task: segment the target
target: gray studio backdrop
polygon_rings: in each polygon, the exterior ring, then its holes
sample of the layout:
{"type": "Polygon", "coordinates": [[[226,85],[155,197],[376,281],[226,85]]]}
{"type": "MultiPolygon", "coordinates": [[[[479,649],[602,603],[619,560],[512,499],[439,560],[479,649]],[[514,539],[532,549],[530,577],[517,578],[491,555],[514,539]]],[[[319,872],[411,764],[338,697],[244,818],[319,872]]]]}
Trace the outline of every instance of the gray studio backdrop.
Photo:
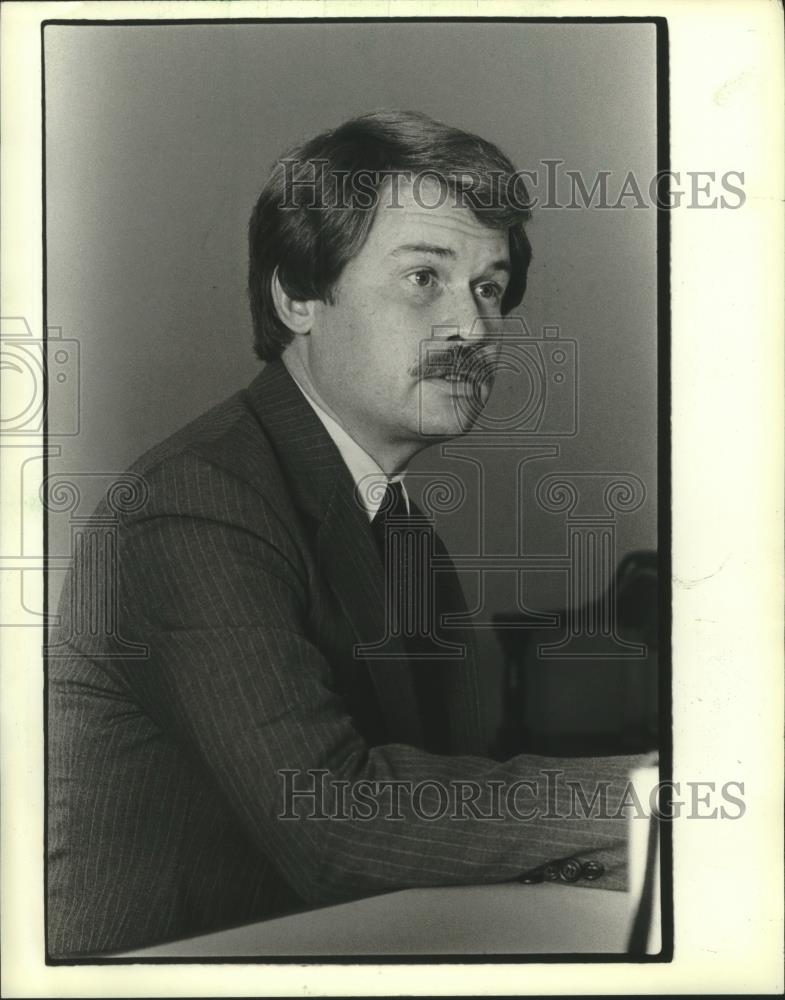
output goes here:
{"type": "MultiPolygon", "coordinates": [[[[79,345],[79,434],[60,437],[53,425],[51,473],[75,477],[83,494],[82,514],[106,487],[103,477],[84,473],[118,473],[149,446],[250,381],[257,372],[245,292],[247,218],[274,158],[292,144],[358,113],[381,107],[415,108],[496,141],[522,169],[544,171],[543,160],[558,160],[590,181],[609,170],[612,193],[632,170],[645,186],[656,171],[655,29],[652,24],[336,23],[151,26],[50,26],[45,29],[47,322],[79,345]]],[[[564,514],[543,512],[534,495],[538,479],[555,471],[632,473],[645,484],[646,500],[638,509],[617,518],[617,554],[656,547],[656,210],[634,207],[632,198],[620,209],[538,209],[529,231],[535,255],[522,314],[532,332],[551,325],[578,344],[579,433],[557,441],[559,455],[527,464],[521,491],[512,488],[517,460],[509,450],[487,451],[482,460],[486,485],[483,521],[486,551],[510,551],[518,510],[523,507],[526,551],[544,553],[564,550],[564,514]]],[[[440,529],[451,551],[471,554],[478,546],[478,472],[430,451],[417,459],[417,470],[449,469],[465,477],[470,496],[463,508],[442,518],[440,529]]],[[[533,608],[561,607],[567,599],[564,572],[533,572],[525,576],[525,602],[533,608]]],[[[502,649],[490,629],[480,635],[493,711],[498,711],[502,649]]],[[[515,587],[499,572],[485,580],[485,616],[515,607],[515,587]]],[[[63,553],[69,546],[69,514],[58,513],[50,521],[50,553],[63,553]]],[[[63,578],[51,574],[50,598],[55,602],[63,578]]],[[[477,579],[466,577],[468,596],[477,599],[477,579]]]]}

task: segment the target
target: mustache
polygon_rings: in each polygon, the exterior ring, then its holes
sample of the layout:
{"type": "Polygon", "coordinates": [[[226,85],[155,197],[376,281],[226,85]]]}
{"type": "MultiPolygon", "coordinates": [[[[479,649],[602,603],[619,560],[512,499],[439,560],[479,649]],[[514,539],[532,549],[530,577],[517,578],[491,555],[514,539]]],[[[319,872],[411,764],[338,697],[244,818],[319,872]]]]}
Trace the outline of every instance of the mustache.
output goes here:
{"type": "Polygon", "coordinates": [[[429,349],[410,372],[414,377],[422,379],[443,377],[447,376],[460,377],[473,382],[483,382],[491,380],[496,373],[498,354],[498,349],[481,344],[461,344],[459,345],[446,345],[437,349],[429,349]]]}

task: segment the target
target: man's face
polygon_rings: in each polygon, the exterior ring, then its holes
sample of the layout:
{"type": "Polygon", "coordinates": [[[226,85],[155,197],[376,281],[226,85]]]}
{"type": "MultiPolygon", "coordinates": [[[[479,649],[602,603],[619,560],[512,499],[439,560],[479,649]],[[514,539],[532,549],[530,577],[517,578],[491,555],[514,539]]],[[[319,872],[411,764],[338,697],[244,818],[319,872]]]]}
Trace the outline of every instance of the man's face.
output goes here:
{"type": "Polygon", "coordinates": [[[508,232],[484,227],[469,209],[455,206],[451,197],[444,197],[435,183],[422,185],[419,200],[427,205],[444,205],[430,208],[417,204],[410,185],[401,185],[396,197],[383,195],[368,237],[360,252],[347,264],[334,290],[334,303],[317,303],[307,346],[309,378],[319,397],[361,443],[399,446],[449,438],[466,432],[487,399],[491,378],[463,377],[485,371],[498,350],[492,335],[510,273],[508,232]]]}

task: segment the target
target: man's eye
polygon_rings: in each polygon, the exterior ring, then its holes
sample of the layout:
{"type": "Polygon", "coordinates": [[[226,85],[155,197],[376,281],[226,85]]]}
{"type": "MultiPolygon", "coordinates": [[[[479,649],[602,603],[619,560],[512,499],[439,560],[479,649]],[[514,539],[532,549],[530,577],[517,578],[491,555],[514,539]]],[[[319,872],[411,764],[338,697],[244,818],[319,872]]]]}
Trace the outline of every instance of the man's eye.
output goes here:
{"type": "Polygon", "coordinates": [[[410,281],[420,288],[427,288],[433,285],[435,277],[432,271],[425,269],[419,269],[408,276],[410,281]]]}
{"type": "Polygon", "coordinates": [[[476,294],[481,298],[487,300],[494,300],[500,298],[502,293],[500,286],[493,282],[486,282],[476,287],[476,294]]]}

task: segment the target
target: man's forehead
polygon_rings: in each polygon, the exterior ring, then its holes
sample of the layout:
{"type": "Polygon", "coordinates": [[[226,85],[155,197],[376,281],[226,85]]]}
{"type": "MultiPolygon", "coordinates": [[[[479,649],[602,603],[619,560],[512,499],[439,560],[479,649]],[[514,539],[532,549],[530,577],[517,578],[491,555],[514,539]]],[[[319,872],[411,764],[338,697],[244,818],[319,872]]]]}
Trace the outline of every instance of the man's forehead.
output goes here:
{"type": "Polygon", "coordinates": [[[400,248],[426,244],[452,249],[458,255],[466,253],[488,255],[495,259],[508,257],[508,235],[506,230],[491,228],[482,224],[469,208],[456,204],[455,195],[448,189],[441,188],[436,181],[426,180],[419,189],[411,184],[401,184],[395,198],[381,197],[368,240],[368,246],[388,254],[400,248]]]}

